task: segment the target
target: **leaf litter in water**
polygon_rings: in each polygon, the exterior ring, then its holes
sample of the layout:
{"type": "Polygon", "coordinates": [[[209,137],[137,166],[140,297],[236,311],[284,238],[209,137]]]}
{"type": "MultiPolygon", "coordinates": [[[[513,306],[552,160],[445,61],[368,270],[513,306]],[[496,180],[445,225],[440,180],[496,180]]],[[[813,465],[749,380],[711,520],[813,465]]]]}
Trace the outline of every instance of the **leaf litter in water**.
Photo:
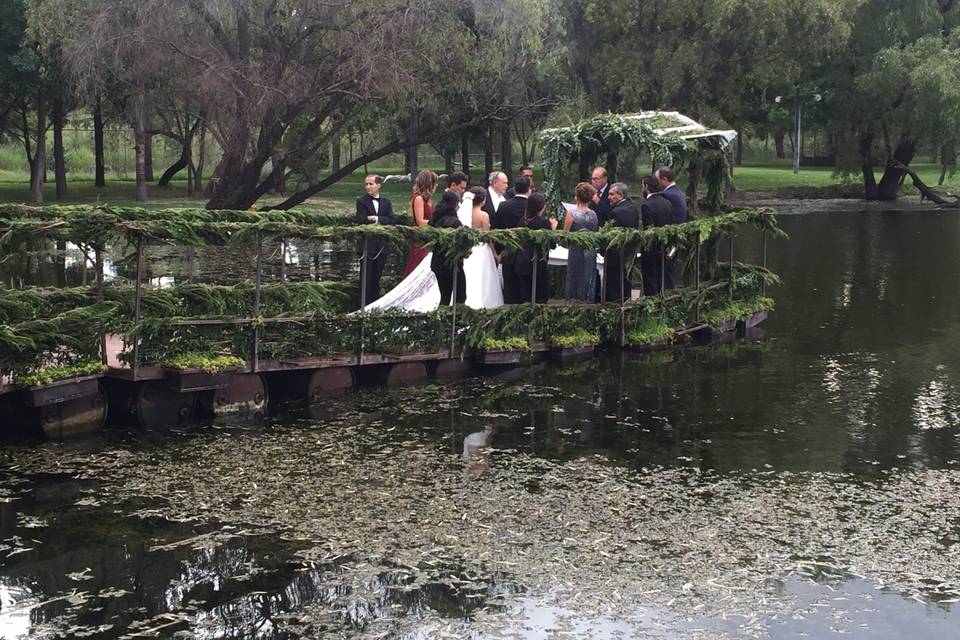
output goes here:
{"type": "MultiPolygon", "coordinates": [[[[405,431],[385,437],[380,428],[349,414],[326,419],[319,428],[288,428],[178,440],[145,450],[113,448],[90,455],[67,455],[55,447],[3,452],[7,463],[20,465],[22,473],[65,473],[99,480],[104,504],[136,500],[150,515],[178,522],[235,523],[298,542],[304,571],[319,571],[322,597],[279,619],[293,632],[319,635],[346,627],[369,638],[429,627],[438,636],[464,632],[463,621],[444,616],[438,603],[456,599],[473,603],[470,630],[509,630],[513,606],[523,594],[537,594],[584,612],[630,619],[642,605],[679,617],[734,619],[739,633],[762,634],[768,618],[796,614],[782,579],[797,574],[830,586],[853,576],[924,600],[951,602],[960,598],[960,565],[957,561],[960,476],[955,470],[906,470],[881,472],[875,482],[845,473],[793,473],[768,470],[722,474],[653,466],[639,471],[611,465],[602,455],[563,461],[495,450],[478,473],[464,474],[464,460],[444,445],[429,442],[405,431]],[[436,594],[431,606],[393,611],[405,593],[436,594]]],[[[221,541],[211,534],[171,544],[202,548],[221,541]]],[[[150,621],[176,630],[181,619],[150,621]]]]}

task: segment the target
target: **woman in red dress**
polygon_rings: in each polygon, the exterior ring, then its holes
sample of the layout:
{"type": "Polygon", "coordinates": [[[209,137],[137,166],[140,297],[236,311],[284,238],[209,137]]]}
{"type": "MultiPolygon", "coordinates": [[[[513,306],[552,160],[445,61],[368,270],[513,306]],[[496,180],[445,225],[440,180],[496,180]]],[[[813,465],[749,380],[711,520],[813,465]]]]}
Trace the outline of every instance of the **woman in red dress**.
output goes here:
{"type": "MultiPolygon", "coordinates": [[[[438,184],[438,176],[433,171],[423,170],[418,173],[415,180],[410,201],[414,226],[420,227],[428,224],[433,212],[431,198],[438,184]]],[[[411,273],[429,252],[427,248],[411,242],[410,255],[401,277],[405,277],[411,273]]]]}

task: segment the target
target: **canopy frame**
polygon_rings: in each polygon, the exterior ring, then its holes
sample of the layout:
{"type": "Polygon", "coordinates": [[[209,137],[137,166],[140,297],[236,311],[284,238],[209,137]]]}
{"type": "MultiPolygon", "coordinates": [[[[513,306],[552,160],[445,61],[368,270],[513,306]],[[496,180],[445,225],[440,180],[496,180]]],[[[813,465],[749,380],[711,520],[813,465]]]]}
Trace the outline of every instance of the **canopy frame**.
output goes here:
{"type": "Polygon", "coordinates": [[[633,114],[599,114],[570,126],[543,130],[539,135],[543,162],[544,184],[548,205],[552,210],[559,209],[566,184],[573,175],[585,180],[591,167],[597,165],[601,155],[606,154],[606,167],[615,181],[617,170],[617,155],[624,150],[647,151],[657,165],[668,165],[678,169],[684,164],[689,172],[689,194],[693,213],[697,210],[699,184],[703,175],[707,179],[709,207],[717,209],[722,201],[725,172],[726,150],[737,135],[737,131],[711,129],[676,111],[647,111],[633,114]]]}

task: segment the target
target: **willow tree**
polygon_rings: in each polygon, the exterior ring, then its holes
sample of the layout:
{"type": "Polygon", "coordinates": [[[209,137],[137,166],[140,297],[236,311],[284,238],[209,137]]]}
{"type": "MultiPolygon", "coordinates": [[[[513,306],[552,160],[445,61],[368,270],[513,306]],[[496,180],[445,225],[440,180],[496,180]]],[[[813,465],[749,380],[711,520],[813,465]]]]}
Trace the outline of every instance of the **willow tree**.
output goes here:
{"type": "Polygon", "coordinates": [[[850,35],[850,15],[861,0],[674,0],[665,3],[647,0],[555,0],[566,27],[567,67],[596,111],[627,112],[662,109],[677,109],[692,116],[741,130],[758,107],[772,103],[772,97],[798,83],[812,81],[843,52],[850,35]]]}
{"type": "Polygon", "coordinates": [[[960,129],[960,95],[956,90],[959,74],[960,32],[955,28],[960,21],[960,4],[954,0],[865,0],[855,17],[850,49],[842,64],[835,65],[826,77],[833,127],[845,153],[841,154],[841,169],[862,174],[865,198],[891,200],[896,198],[905,174],[901,167],[909,165],[923,143],[937,145],[957,139],[960,129]],[[874,168],[878,163],[885,167],[879,183],[875,178],[874,168]]]}

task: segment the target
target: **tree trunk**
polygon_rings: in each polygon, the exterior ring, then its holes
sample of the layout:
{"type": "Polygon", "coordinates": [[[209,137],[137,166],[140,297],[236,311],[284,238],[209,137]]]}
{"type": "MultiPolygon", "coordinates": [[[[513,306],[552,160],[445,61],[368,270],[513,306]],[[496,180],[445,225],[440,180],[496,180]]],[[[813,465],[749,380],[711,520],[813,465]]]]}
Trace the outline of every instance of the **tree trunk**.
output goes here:
{"type": "Polygon", "coordinates": [[[149,133],[146,132],[146,126],[145,124],[144,145],[144,167],[145,177],[147,182],[154,182],[153,159],[153,136],[149,133]]]}
{"type": "Polygon", "coordinates": [[[877,195],[880,200],[896,200],[901,186],[906,176],[906,172],[899,168],[897,162],[908,167],[916,152],[916,141],[909,137],[903,137],[899,142],[893,153],[893,162],[889,162],[877,188],[877,195]]]}
{"type": "Polygon", "coordinates": [[[951,141],[942,145],[940,150],[941,160],[941,171],[938,182],[938,187],[943,185],[948,173],[956,166],[956,151],[954,142],[951,141]]]}
{"type": "MultiPolygon", "coordinates": [[[[744,136],[741,131],[737,136],[737,141],[735,155],[735,159],[734,164],[737,166],[742,166],[743,162],[743,142],[744,136]]],[[[731,175],[733,173],[733,169],[731,167],[730,171],[731,175]]]]}
{"type": "Polygon", "coordinates": [[[276,195],[284,196],[286,173],[284,161],[279,156],[275,156],[273,160],[273,177],[274,179],[273,190],[276,195]]]}
{"type": "Polygon", "coordinates": [[[404,150],[405,162],[405,169],[406,173],[414,177],[416,176],[419,171],[418,147],[416,144],[408,147],[404,150]]]}
{"type": "Polygon", "coordinates": [[[45,175],[46,155],[46,141],[47,117],[45,104],[42,100],[38,100],[36,134],[36,150],[33,157],[33,161],[31,171],[31,193],[32,201],[37,204],[43,204],[43,188],[45,175]]]}
{"type": "Polygon", "coordinates": [[[53,111],[52,115],[54,138],[54,158],[56,193],[56,199],[61,200],[67,197],[67,187],[65,153],[63,138],[63,130],[65,122],[64,104],[62,98],[58,96],[53,101],[53,111]]]}
{"type": "Polygon", "coordinates": [[[929,188],[910,167],[896,161],[894,161],[890,164],[911,177],[914,185],[921,194],[921,200],[928,199],[941,207],[960,208],[960,196],[952,195],[953,201],[949,201],[945,197],[929,188]]]}
{"type": "Polygon", "coordinates": [[[201,121],[199,136],[198,153],[198,159],[194,171],[194,191],[201,194],[203,190],[203,183],[202,179],[205,162],[205,149],[206,127],[205,121],[201,121]]]}
{"type": "Polygon", "coordinates": [[[185,168],[188,168],[190,164],[190,160],[187,149],[190,148],[185,146],[181,153],[181,156],[169,167],[163,173],[157,184],[158,187],[168,187],[173,177],[185,168]]]}
{"type": "Polygon", "coordinates": [[[443,155],[444,162],[445,168],[445,174],[450,175],[455,172],[455,157],[454,159],[455,152],[449,149],[445,149],[443,155]]]}
{"type": "MultiPolygon", "coordinates": [[[[200,123],[199,117],[195,122],[179,141],[181,145],[181,152],[180,156],[163,174],[158,182],[158,187],[167,187],[173,178],[178,173],[185,168],[189,168],[192,163],[192,148],[194,135],[200,123]]],[[[191,177],[188,170],[188,183],[191,177]]]]}
{"type": "Polygon", "coordinates": [[[28,121],[27,110],[27,106],[24,101],[21,111],[21,131],[24,147],[26,160],[30,170],[30,183],[32,186],[35,170],[35,160],[31,145],[31,133],[28,121]]]}
{"type": "Polygon", "coordinates": [[[146,120],[142,103],[142,98],[140,98],[134,117],[135,165],[136,167],[136,201],[144,203],[148,198],[146,171],[146,151],[147,145],[146,120]]]}
{"type": "Polygon", "coordinates": [[[365,163],[373,162],[389,154],[401,151],[403,142],[399,141],[393,141],[383,147],[365,154],[343,166],[340,170],[312,185],[308,188],[295,193],[284,201],[272,207],[264,207],[262,211],[277,210],[286,210],[303,203],[309,198],[349,175],[365,163]]]}
{"type": "Polygon", "coordinates": [[[874,134],[870,132],[861,137],[859,144],[859,151],[861,156],[863,177],[864,181],[864,198],[867,200],[878,200],[878,190],[874,172],[872,151],[874,134]]]}
{"type": "Polygon", "coordinates": [[[493,133],[492,128],[490,130],[485,131],[484,138],[484,155],[485,177],[487,177],[494,172],[493,133]]]}
{"type": "Polygon", "coordinates": [[[330,152],[331,164],[331,173],[335,173],[341,169],[341,141],[339,135],[334,135],[331,141],[331,148],[330,152]]]}
{"type": "Polygon", "coordinates": [[[469,155],[469,137],[467,133],[461,134],[461,169],[463,173],[469,176],[471,169],[469,155]]]}
{"type": "Polygon", "coordinates": [[[104,128],[102,112],[102,100],[99,92],[95,99],[95,103],[93,113],[95,156],[95,187],[105,187],[104,135],[104,128]]]}
{"type": "Polygon", "coordinates": [[[509,126],[504,125],[500,130],[500,142],[501,164],[501,169],[507,176],[509,182],[513,182],[512,144],[511,134],[509,126]]]}
{"type": "Polygon", "coordinates": [[[779,132],[774,135],[776,158],[781,159],[786,159],[785,146],[785,133],[779,132]]]}

